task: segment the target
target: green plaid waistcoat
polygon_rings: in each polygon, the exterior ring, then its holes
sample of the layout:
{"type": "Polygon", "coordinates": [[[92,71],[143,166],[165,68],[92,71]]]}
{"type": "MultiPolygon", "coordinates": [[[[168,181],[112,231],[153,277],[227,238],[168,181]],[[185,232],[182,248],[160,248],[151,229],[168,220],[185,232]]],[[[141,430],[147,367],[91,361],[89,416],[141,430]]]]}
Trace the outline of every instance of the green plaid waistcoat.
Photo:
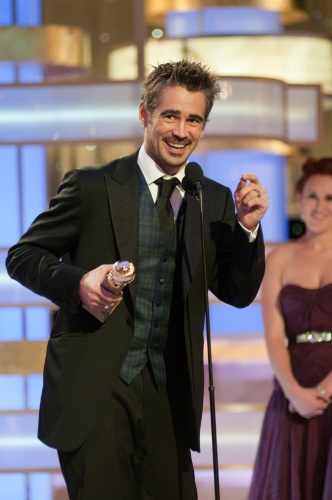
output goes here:
{"type": "Polygon", "coordinates": [[[159,218],[148,186],[140,171],[139,176],[140,192],[139,215],[139,244],[136,303],[134,327],[135,327],[134,336],[131,347],[126,357],[119,376],[129,384],[149,360],[153,373],[155,382],[158,390],[166,385],[166,376],[164,360],[163,356],[167,340],[169,319],[173,285],[173,277],[176,263],[177,241],[177,231],[173,231],[167,243],[160,228],[159,218]]]}

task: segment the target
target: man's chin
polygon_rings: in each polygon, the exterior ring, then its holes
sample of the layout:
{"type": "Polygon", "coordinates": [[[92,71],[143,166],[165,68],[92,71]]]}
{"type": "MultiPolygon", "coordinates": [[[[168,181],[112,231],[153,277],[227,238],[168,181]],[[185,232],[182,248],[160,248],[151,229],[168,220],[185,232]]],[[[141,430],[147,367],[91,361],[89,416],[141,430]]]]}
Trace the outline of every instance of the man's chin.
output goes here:
{"type": "Polygon", "coordinates": [[[174,173],[175,173],[180,170],[185,166],[187,160],[185,158],[185,160],[170,162],[164,163],[164,167],[163,168],[166,172],[166,170],[170,171],[174,171],[174,173]]]}
{"type": "Polygon", "coordinates": [[[165,158],[164,159],[164,163],[170,167],[180,168],[187,162],[188,156],[187,154],[183,155],[184,154],[179,154],[173,153],[175,154],[170,154],[165,158]]]}

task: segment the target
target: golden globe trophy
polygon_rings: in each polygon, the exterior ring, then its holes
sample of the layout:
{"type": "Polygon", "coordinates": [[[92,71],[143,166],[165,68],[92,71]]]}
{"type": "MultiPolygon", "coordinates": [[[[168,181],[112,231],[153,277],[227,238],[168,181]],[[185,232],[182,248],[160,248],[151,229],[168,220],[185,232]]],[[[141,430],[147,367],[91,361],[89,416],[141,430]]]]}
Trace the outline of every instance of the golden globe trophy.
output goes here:
{"type": "MultiPolygon", "coordinates": [[[[135,268],[133,264],[127,261],[116,261],[112,266],[112,267],[105,276],[101,284],[101,286],[117,295],[122,291],[124,287],[135,279],[135,268]]],[[[113,307],[107,309],[104,311],[93,311],[89,308],[83,305],[83,307],[101,322],[105,322],[108,316],[113,312],[116,307],[120,302],[113,307]]]]}

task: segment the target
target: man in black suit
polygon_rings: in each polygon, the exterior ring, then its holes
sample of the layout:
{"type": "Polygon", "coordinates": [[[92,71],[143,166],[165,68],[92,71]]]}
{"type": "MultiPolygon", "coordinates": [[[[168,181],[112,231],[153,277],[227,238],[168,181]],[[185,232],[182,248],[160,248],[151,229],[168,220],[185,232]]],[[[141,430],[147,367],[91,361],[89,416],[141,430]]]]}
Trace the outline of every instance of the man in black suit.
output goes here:
{"type": "MultiPolygon", "coordinates": [[[[9,275],[36,293],[45,296],[59,307],[46,353],[38,436],[46,444],[57,449],[70,500],[195,500],[197,496],[190,450],[199,451],[199,438],[203,401],[203,333],[205,306],[204,279],[200,233],[200,206],[195,196],[185,193],[181,184],[188,158],[198,145],[214,101],[220,90],[215,75],[199,63],[181,61],[157,65],[144,83],[138,117],[144,129],[144,143],[139,151],[127,157],[97,166],[76,169],[67,173],[47,211],[38,216],[16,245],[9,250],[6,264],[9,275]],[[136,266],[136,279],[118,296],[105,289],[101,283],[115,261],[128,260],[136,266]],[[163,196],[160,184],[172,184],[170,197],[172,228],[167,235],[155,203],[158,195],[163,196]],[[86,310],[96,313],[113,310],[104,323],[86,310]],[[158,181],[159,177],[172,182],[158,181]]],[[[204,177],[204,212],[207,279],[209,288],[220,300],[238,307],[246,307],[256,297],[264,272],[264,248],[260,222],[269,204],[267,192],[254,174],[243,174],[234,193],[236,213],[230,189],[204,177]]],[[[164,200],[169,214],[169,202],[166,194],[164,200]]]]}

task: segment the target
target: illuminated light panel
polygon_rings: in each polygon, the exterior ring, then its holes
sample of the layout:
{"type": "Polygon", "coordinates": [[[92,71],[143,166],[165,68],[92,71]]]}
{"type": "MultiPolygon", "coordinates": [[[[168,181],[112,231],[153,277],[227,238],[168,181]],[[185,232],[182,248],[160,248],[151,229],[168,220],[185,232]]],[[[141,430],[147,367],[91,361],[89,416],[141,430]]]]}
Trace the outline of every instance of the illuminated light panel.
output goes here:
{"type": "Polygon", "coordinates": [[[10,500],[18,499],[23,500],[27,500],[27,479],[26,475],[22,473],[18,473],[8,474],[0,473],[0,490],[5,496],[2,498],[10,500]]]}
{"type": "Polygon", "coordinates": [[[322,93],[313,86],[299,85],[289,85],[287,92],[287,116],[286,121],[288,129],[287,134],[288,139],[292,144],[307,142],[319,142],[322,138],[322,93]]]}
{"type": "Polygon", "coordinates": [[[22,209],[22,228],[24,233],[28,228],[37,215],[48,207],[47,186],[47,175],[46,150],[43,145],[29,145],[21,147],[21,167],[22,191],[21,195],[22,209]]]}
{"type": "Polygon", "coordinates": [[[36,26],[41,24],[42,20],[42,11],[41,0],[29,0],[28,2],[25,0],[15,0],[16,16],[16,24],[24,26],[36,26]]]}
{"type": "Polygon", "coordinates": [[[282,31],[281,18],[281,14],[275,10],[267,10],[262,8],[243,6],[226,6],[189,10],[191,11],[176,11],[168,12],[165,17],[166,31],[167,37],[187,38],[195,36],[225,35],[228,34],[264,34],[280,33],[282,31]]]}
{"type": "Polygon", "coordinates": [[[5,26],[13,24],[14,20],[14,16],[13,1],[11,0],[1,0],[0,5],[0,24],[1,26],[5,26]]]}
{"type": "Polygon", "coordinates": [[[142,129],[138,119],[138,107],[140,99],[140,85],[136,83],[124,83],[87,85],[45,85],[41,86],[25,85],[23,93],[21,87],[0,87],[0,103],[1,107],[0,122],[0,141],[6,143],[44,143],[58,141],[92,141],[107,141],[114,138],[143,136],[142,129]]]}
{"type": "MultiPolygon", "coordinates": [[[[19,160],[17,147],[13,146],[2,146],[0,149],[1,179],[0,188],[0,214],[10,214],[10,217],[0,216],[0,247],[4,248],[10,245],[19,238],[21,232],[20,219],[20,202],[19,179],[19,160]]],[[[0,252],[0,263],[4,262],[4,256],[0,252]]],[[[0,273],[0,285],[2,280],[0,273]]]]}
{"type": "MultiPolygon", "coordinates": [[[[321,85],[325,94],[332,94],[332,41],[326,38],[315,35],[306,36],[302,35],[282,34],[284,35],[259,35],[215,36],[168,40],[164,39],[158,40],[153,39],[148,41],[145,47],[146,75],[152,70],[151,66],[171,60],[178,60],[185,58],[201,61],[221,76],[225,75],[240,76],[278,79],[290,84],[312,84],[321,85]]],[[[114,80],[123,80],[137,78],[136,51],[132,45],[112,51],[109,56],[108,77],[114,80]]]]}
{"type": "Polygon", "coordinates": [[[22,25],[15,25],[3,27],[0,26],[0,61],[9,61],[16,62],[18,66],[23,63],[34,63],[35,69],[39,67],[39,73],[43,72],[45,79],[49,79],[58,80],[65,77],[69,77],[79,75],[87,71],[91,65],[91,50],[89,34],[78,27],[72,26],[58,25],[26,26],[26,21],[22,21],[22,25]]]}
{"type": "MultiPolygon", "coordinates": [[[[217,4],[219,8],[228,8],[231,2],[227,0],[146,0],[146,16],[150,24],[153,23],[161,25],[167,13],[171,11],[191,11],[194,9],[204,10],[211,6],[213,9],[217,4]]],[[[282,15],[282,19],[285,24],[292,24],[306,20],[309,14],[303,10],[303,0],[236,0],[235,4],[240,7],[261,8],[266,10],[277,11],[282,15]]]]}
{"type": "MultiPolygon", "coordinates": [[[[141,87],[139,82],[127,82],[87,85],[83,84],[51,85],[24,85],[24,93],[19,85],[14,87],[6,86],[0,87],[0,142],[9,144],[18,143],[82,142],[90,144],[105,141],[137,138],[143,140],[143,132],[138,119],[138,109],[141,93],[141,87]]],[[[300,95],[289,92],[289,87],[284,82],[272,79],[223,76],[221,82],[223,89],[221,99],[216,102],[211,114],[211,123],[207,124],[205,135],[206,139],[214,137],[231,139],[243,137],[257,138],[269,140],[288,141],[287,131],[291,130],[296,134],[299,142],[304,139],[308,142],[315,143],[319,138],[317,134],[320,117],[320,90],[318,86],[307,87],[307,92],[300,95]],[[294,116],[298,122],[298,117],[305,114],[307,118],[303,125],[304,134],[301,138],[301,129],[290,127],[294,116]]]]}
{"type": "MultiPolygon", "coordinates": [[[[25,396],[24,377],[20,375],[0,375],[0,390],[1,394],[0,405],[0,411],[19,410],[25,410],[25,396]]],[[[2,435],[0,433],[0,439],[2,439],[2,435]]]]}

